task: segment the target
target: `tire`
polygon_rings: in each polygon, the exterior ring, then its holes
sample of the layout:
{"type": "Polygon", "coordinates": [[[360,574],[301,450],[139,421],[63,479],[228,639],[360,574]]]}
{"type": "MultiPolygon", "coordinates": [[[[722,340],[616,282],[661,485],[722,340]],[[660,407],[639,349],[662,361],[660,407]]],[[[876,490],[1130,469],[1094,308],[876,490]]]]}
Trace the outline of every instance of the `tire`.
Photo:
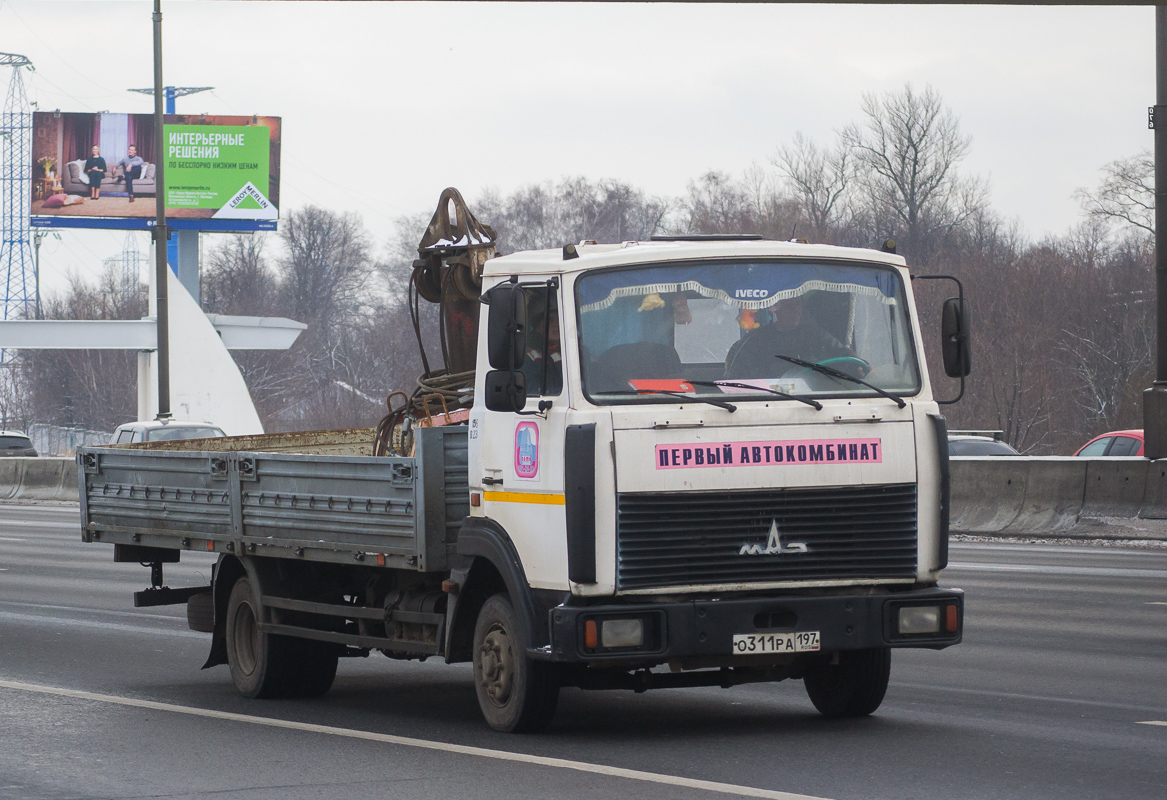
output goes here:
{"type": "Polygon", "coordinates": [[[291,641],[292,657],[292,673],[288,695],[296,697],[320,697],[330,690],[337,672],[340,648],[331,643],[300,639],[296,639],[291,641]]]}
{"type": "Polygon", "coordinates": [[[529,659],[525,656],[526,644],[522,626],[506,594],[496,594],[487,600],[479,612],[474,632],[473,659],[475,687],[480,707],[488,725],[496,731],[520,733],[542,731],[549,725],[555,713],[559,694],[559,684],[552,664],[529,659]]]}
{"type": "Polygon", "coordinates": [[[294,685],[293,660],[294,640],[260,632],[258,628],[258,606],[248,577],[242,577],[235,582],[229,597],[226,622],[226,645],[228,662],[233,682],[241,695],[251,698],[271,698],[287,695],[294,685]]]}
{"type": "Polygon", "coordinates": [[[215,620],[214,597],[213,592],[208,591],[188,597],[187,606],[187,620],[189,629],[200,632],[213,633],[215,620]]]}
{"type": "Polygon", "coordinates": [[[807,692],[816,709],[825,716],[832,718],[846,718],[870,715],[882,704],[890,678],[891,648],[871,648],[861,650],[838,653],[838,664],[824,664],[814,667],[805,674],[804,681],[807,692]]]}

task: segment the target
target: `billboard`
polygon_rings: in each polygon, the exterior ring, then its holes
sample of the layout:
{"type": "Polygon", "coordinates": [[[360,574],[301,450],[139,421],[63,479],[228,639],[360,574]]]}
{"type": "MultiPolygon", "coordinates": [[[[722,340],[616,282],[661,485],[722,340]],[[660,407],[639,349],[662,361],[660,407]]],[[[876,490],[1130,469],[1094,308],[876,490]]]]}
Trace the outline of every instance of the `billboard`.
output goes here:
{"type": "Polygon", "coordinates": [[[165,115],[162,142],[156,141],[152,114],[78,113],[34,112],[31,223],[34,227],[147,228],[154,224],[158,191],[163,191],[168,224],[177,229],[240,231],[275,229],[278,218],[281,118],[264,116],[165,115]],[[157,163],[162,159],[165,186],[158,186],[157,163]]]}

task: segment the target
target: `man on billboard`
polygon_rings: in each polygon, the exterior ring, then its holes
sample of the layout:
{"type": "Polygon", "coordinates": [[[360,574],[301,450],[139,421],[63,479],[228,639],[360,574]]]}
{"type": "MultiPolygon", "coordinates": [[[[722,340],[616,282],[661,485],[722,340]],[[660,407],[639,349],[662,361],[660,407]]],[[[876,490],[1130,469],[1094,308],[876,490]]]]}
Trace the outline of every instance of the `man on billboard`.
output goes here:
{"type": "Polygon", "coordinates": [[[122,173],[118,178],[119,183],[124,178],[130,203],[135,201],[133,186],[133,181],[141,177],[141,171],[145,160],[137,155],[137,146],[131,143],[128,147],[128,154],[119,161],[116,167],[122,173]]]}

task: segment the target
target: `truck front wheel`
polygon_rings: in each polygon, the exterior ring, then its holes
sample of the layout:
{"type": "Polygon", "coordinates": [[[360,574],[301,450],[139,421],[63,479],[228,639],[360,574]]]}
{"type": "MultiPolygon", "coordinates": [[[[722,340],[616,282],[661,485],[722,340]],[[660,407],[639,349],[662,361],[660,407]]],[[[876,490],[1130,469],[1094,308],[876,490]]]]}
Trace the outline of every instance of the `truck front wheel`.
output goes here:
{"type": "Polygon", "coordinates": [[[259,613],[249,578],[241,577],[235,583],[229,596],[226,622],[226,643],[228,662],[233,682],[241,695],[252,698],[266,698],[282,696],[289,690],[292,640],[282,637],[264,633],[259,630],[259,613]]]}
{"type": "Polygon", "coordinates": [[[480,707],[487,722],[493,729],[504,732],[535,732],[545,729],[554,715],[559,695],[559,687],[552,664],[532,660],[525,656],[526,645],[521,625],[507,595],[498,593],[487,600],[479,612],[474,633],[473,661],[475,686],[480,707]]]}
{"type": "Polygon", "coordinates": [[[816,709],[825,716],[834,718],[857,717],[871,714],[881,705],[889,682],[891,655],[891,648],[871,648],[862,650],[839,652],[837,664],[826,663],[810,668],[803,677],[807,692],[816,709]]]}

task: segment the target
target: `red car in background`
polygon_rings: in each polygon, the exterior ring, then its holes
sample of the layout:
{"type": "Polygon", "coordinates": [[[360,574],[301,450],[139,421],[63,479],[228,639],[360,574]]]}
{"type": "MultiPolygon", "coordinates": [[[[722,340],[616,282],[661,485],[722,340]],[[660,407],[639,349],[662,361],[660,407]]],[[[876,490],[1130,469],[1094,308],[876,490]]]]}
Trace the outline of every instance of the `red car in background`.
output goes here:
{"type": "Polygon", "coordinates": [[[1144,453],[1144,431],[1140,429],[1132,429],[1105,433],[1092,439],[1073,454],[1077,456],[1094,457],[1109,456],[1119,456],[1142,457],[1144,453]]]}

